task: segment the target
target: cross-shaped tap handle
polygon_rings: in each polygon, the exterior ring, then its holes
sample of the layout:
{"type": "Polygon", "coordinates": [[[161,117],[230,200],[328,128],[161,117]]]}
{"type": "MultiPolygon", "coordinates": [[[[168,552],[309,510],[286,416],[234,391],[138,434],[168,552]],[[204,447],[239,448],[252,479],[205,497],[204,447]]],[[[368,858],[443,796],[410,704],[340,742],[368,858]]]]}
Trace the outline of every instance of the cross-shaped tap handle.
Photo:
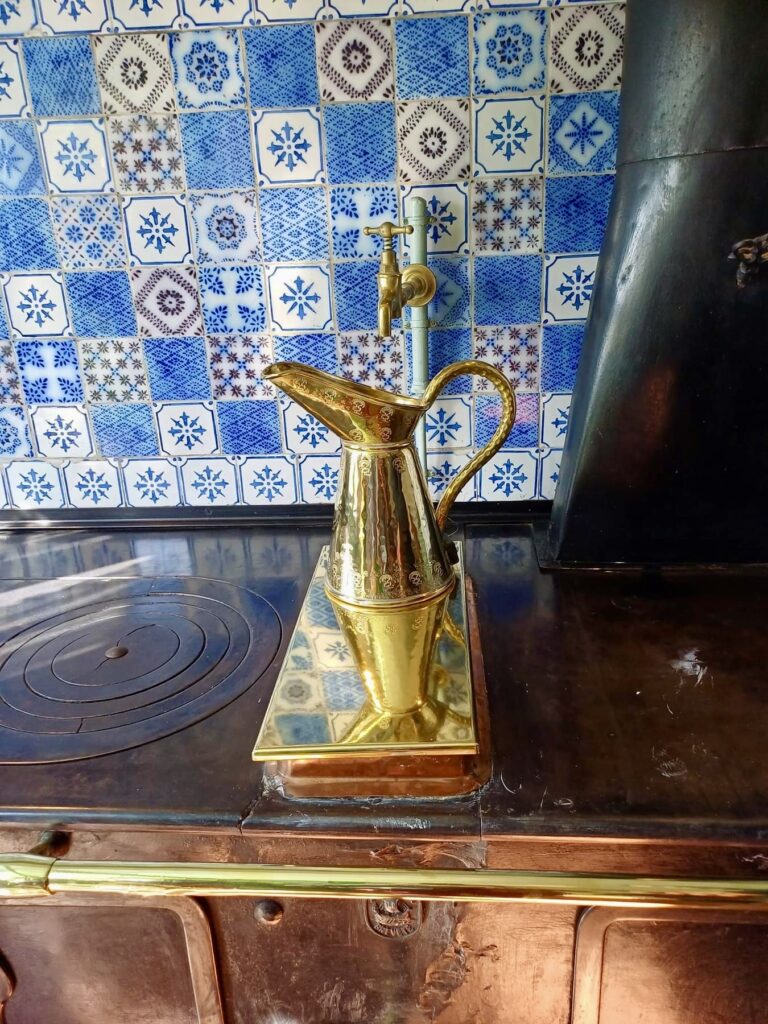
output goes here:
{"type": "Polygon", "coordinates": [[[365,226],[364,231],[365,236],[378,235],[384,239],[385,248],[392,248],[393,244],[393,240],[396,235],[405,235],[413,233],[413,227],[410,225],[400,226],[388,221],[387,221],[378,226],[365,226]]]}

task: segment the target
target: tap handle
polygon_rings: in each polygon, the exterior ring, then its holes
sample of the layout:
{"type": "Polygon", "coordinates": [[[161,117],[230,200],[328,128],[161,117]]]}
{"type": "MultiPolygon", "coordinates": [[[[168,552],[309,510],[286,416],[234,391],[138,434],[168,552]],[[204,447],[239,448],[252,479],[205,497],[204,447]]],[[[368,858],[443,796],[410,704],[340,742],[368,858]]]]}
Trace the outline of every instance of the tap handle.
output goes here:
{"type": "Polygon", "coordinates": [[[388,221],[384,221],[380,226],[365,226],[364,231],[365,236],[377,235],[384,239],[384,245],[385,249],[392,249],[395,235],[403,235],[412,234],[414,229],[411,225],[400,226],[388,221]]]}

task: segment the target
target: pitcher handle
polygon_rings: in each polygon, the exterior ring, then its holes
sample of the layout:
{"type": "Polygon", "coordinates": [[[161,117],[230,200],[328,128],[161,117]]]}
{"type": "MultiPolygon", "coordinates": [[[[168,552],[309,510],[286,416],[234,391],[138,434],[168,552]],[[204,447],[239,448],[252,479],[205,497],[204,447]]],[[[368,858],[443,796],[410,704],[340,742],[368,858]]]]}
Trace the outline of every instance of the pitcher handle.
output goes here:
{"type": "Polygon", "coordinates": [[[472,476],[486,463],[492,458],[501,447],[515,420],[516,414],[516,404],[515,395],[511,385],[505,376],[494,366],[479,360],[465,360],[450,365],[436,374],[424,391],[423,400],[426,406],[430,406],[438,396],[448,381],[460,375],[473,374],[480,376],[491,382],[499,394],[502,404],[502,408],[499,425],[493,437],[456,475],[447,486],[438,504],[436,511],[436,518],[439,529],[443,529],[450,510],[460,491],[472,476]]]}

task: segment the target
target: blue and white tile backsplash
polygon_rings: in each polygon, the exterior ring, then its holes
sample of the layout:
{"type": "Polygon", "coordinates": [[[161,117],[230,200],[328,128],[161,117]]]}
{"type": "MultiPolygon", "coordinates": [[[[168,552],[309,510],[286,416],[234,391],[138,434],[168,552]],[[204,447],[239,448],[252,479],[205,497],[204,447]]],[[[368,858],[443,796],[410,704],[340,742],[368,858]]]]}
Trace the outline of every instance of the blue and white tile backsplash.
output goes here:
{"type": "MultiPolygon", "coordinates": [[[[461,496],[482,501],[548,498],[553,495],[615,168],[624,4],[545,0],[506,4],[426,0],[0,0],[0,505],[13,509],[273,505],[332,501],[338,477],[339,445],[328,430],[264,381],[261,372],[273,359],[295,359],[367,383],[403,391],[409,387],[408,331],[383,341],[376,336],[376,270],[381,240],[362,235],[363,225],[402,216],[409,196],[423,196],[433,217],[428,244],[439,290],[430,308],[430,371],[473,355],[499,366],[518,390],[519,416],[505,446],[461,496]]],[[[426,417],[432,487],[435,495],[495,430],[500,404],[482,380],[459,378],[426,417]]]]}

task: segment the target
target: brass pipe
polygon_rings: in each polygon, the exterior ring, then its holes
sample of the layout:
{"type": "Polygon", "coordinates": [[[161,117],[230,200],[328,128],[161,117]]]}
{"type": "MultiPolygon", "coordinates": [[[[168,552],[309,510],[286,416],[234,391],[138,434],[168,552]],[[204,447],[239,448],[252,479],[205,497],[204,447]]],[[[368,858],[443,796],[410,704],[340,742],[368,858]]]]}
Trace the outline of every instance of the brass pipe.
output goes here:
{"type": "Polygon", "coordinates": [[[127,895],[209,897],[293,897],[362,899],[395,897],[437,901],[558,904],[619,907],[768,910],[768,879],[670,878],[506,870],[461,870],[294,866],[256,864],[98,861],[71,861],[26,854],[0,854],[0,897],[44,896],[59,893],[115,893],[127,895]]]}

